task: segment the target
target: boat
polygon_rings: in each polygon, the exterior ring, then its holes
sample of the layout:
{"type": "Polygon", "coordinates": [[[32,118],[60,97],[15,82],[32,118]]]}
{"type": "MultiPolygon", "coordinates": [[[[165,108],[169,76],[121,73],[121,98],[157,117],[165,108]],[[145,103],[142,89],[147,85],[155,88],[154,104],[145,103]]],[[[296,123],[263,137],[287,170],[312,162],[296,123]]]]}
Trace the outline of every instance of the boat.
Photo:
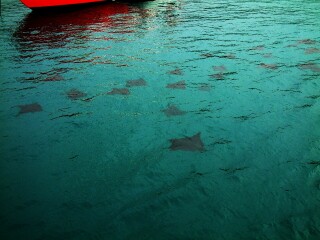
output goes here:
{"type": "Polygon", "coordinates": [[[29,8],[34,10],[37,9],[51,8],[58,7],[72,6],[77,5],[88,4],[92,3],[105,2],[109,0],[20,0],[23,4],[29,8]]]}

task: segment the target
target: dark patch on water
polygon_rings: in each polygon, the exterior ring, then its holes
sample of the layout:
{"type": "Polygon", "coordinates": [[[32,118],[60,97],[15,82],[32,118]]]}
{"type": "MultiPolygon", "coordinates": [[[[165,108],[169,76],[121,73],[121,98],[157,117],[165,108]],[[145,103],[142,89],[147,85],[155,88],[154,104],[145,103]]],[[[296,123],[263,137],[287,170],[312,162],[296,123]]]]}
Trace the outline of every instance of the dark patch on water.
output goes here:
{"type": "Polygon", "coordinates": [[[36,88],[35,86],[29,86],[31,87],[27,87],[14,90],[17,91],[21,91],[33,89],[37,89],[36,88]]]}
{"type": "Polygon", "coordinates": [[[264,90],[257,88],[252,87],[247,89],[252,90],[256,90],[260,92],[264,92],[262,91],[264,90]]]}
{"type": "Polygon", "coordinates": [[[199,56],[206,58],[210,58],[214,57],[214,54],[210,53],[204,53],[199,56]]]}
{"type": "Polygon", "coordinates": [[[204,173],[193,171],[190,173],[195,176],[203,176],[204,174],[204,173]]]}
{"type": "Polygon", "coordinates": [[[256,116],[252,114],[248,115],[245,115],[234,117],[234,119],[238,119],[239,120],[244,121],[256,118],[256,116]]]}
{"type": "Polygon", "coordinates": [[[223,145],[232,143],[232,141],[225,139],[220,139],[216,141],[215,140],[214,145],[223,145]]]}
{"type": "Polygon", "coordinates": [[[79,155],[75,155],[71,157],[68,158],[71,160],[75,159],[75,158],[79,157],[79,155]]]}
{"type": "Polygon", "coordinates": [[[56,75],[49,76],[43,80],[41,81],[48,82],[53,82],[60,81],[64,80],[63,76],[59,74],[54,74],[56,75]]]}
{"type": "Polygon", "coordinates": [[[208,91],[208,93],[211,89],[211,85],[209,84],[204,83],[200,84],[200,86],[198,88],[198,90],[203,91],[208,91]]]}
{"type": "Polygon", "coordinates": [[[317,161],[313,160],[309,162],[306,163],[310,165],[320,166],[320,161],[317,161]]]}
{"type": "Polygon", "coordinates": [[[228,174],[234,174],[239,171],[242,171],[249,168],[250,167],[243,166],[245,167],[241,167],[235,168],[237,167],[224,168],[220,168],[220,170],[221,170],[228,174]]]}
{"type": "Polygon", "coordinates": [[[236,59],[236,56],[233,54],[228,54],[224,55],[218,56],[218,58],[227,59],[236,59]]]}
{"type": "Polygon", "coordinates": [[[316,99],[320,98],[320,95],[310,95],[312,96],[308,96],[307,98],[316,99]]]}
{"type": "Polygon", "coordinates": [[[293,89],[283,89],[278,91],[285,92],[298,93],[303,93],[299,90],[293,89]]]}
{"type": "Polygon", "coordinates": [[[196,110],[196,114],[202,114],[206,112],[211,112],[211,110],[206,108],[203,108],[199,109],[197,112],[196,110]]]}
{"type": "Polygon", "coordinates": [[[87,98],[81,100],[85,102],[89,102],[98,96],[94,96],[87,98]]]}
{"type": "Polygon", "coordinates": [[[290,48],[296,47],[299,45],[297,44],[290,44],[285,47],[290,48]]]}
{"type": "Polygon", "coordinates": [[[295,107],[297,108],[308,108],[313,106],[313,104],[305,104],[303,105],[295,107]]]}

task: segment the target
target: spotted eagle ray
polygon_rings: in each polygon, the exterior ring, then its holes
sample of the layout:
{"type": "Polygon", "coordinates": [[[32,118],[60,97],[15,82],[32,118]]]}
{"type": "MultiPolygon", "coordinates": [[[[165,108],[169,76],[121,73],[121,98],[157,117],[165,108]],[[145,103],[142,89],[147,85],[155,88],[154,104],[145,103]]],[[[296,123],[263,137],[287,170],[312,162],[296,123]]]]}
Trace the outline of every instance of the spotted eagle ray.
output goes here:
{"type": "Polygon", "coordinates": [[[111,95],[129,95],[130,93],[129,89],[125,88],[114,88],[109,92],[106,94],[111,95]]]}
{"type": "Polygon", "coordinates": [[[41,112],[43,110],[41,106],[37,103],[31,103],[33,104],[19,105],[17,106],[21,109],[20,110],[18,114],[19,115],[27,113],[41,112]]]}
{"type": "Polygon", "coordinates": [[[60,81],[64,80],[63,76],[62,76],[59,74],[54,74],[56,75],[49,76],[43,80],[41,81],[52,82],[56,81],[60,81]]]}
{"type": "Polygon", "coordinates": [[[278,67],[276,64],[268,64],[262,63],[258,65],[263,68],[268,69],[276,70],[278,67]]]}
{"type": "Polygon", "coordinates": [[[267,53],[262,56],[265,58],[271,58],[272,56],[272,54],[271,53],[267,53]]]}
{"type": "Polygon", "coordinates": [[[320,72],[320,66],[316,65],[315,63],[309,62],[307,62],[309,63],[301,64],[298,66],[302,69],[310,70],[314,72],[320,72]]]}
{"type": "Polygon", "coordinates": [[[248,50],[253,50],[260,51],[264,50],[264,47],[266,46],[262,45],[257,45],[259,46],[256,46],[248,50]]]}
{"type": "Polygon", "coordinates": [[[200,55],[201,57],[210,58],[215,56],[211,53],[204,53],[200,55]]]}
{"type": "Polygon", "coordinates": [[[303,44],[310,45],[318,43],[315,41],[317,40],[308,39],[302,39],[304,40],[299,40],[298,42],[299,44],[303,44]]]}
{"type": "Polygon", "coordinates": [[[179,109],[174,105],[172,104],[170,104],[166,109],[162,110],[161,111],[165,113],[167,117],[174,116],[182,115],[186,114],[186,112],[179,109]]]}
{"type": "Polygon", "coordinates": [[[224,74],[222,73],[219,73],[215,74],[209,75],[210,78],[214,78],[218,80],[224,80],[225,78],[224,74]]]}
{"type": "Polygon", "coordinates": [[[166,88],[177,89],[184,89],[186,88],[186,84],[185,81],[178,81],[178,82],[170,84],[167,85],[166,88]]]}
{"type": "Polygon", "coordinates": [[[227,70],[225,66],[223,65],[219,65],[221,66],[213,66],[213,68],[215,71],[224,72],[227,70]]]}
{"type": "Polygon", "coordinates": [[[316,53],[320,53],[320,49],[316,48],[309,48],[305,50],[305,54],[311,54],[316,53]]]}
{"type": "Polygon", "coordinates": [[[173,70],[168,72],[168,74],[177,75],[182,75],[183,74],[181,70],[177,68],[178,69],[173,70]]]}
{"type": "Polygon", "coordinates": [[[126,83],[126,87],[142,86],[146,86],[147,84],[145,80],[141,78],[140,79],[134,80],[128,80],[126,83]]]}
{"type": "Polygon", "coordinates": [[[219,58],[231,59],[235,59],[237,57],[233,54],[227,54],[225,55],[219,56],[219,58]]]}
{"type": "Polygon", "coordinates": [[[87,94],[76,89],[72,89],[67,92],[67,97],[72,100],[75,100],[85,97],[87,94]]]}
{"type": "Polygon", "coordinates": [[[201,132],[198,132],[198,133],[190,137],[187,136],[183,138],[175,139],[170,139],[171,144],[170,149],[174,151],[178,150],[189,151],[199,151],[201,152],[205,150],[204,145],[200,137],[201,132]]]}

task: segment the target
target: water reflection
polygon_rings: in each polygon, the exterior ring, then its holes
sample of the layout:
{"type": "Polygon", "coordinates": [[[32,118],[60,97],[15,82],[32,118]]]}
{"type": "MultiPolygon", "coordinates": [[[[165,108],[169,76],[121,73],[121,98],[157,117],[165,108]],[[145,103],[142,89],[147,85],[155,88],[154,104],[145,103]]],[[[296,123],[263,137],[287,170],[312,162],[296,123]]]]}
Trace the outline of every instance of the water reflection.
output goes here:
{"type": "Polygon", "coordinates": [[[46,47],[53,48],[65,45],[72,41],[76,38],[77,40],[84,41],[89,38],[88,32],[102,32],[109,28],[115,28],[120,26],[134,24],[131,19],[123,18],[121,22],[111,18],[118,14],[128,14],[129,10],[129,5],[122,3],[113,3],[111,4],[101,4],[93,6],[66,10],[62,12],[48,12],[44,13],[38,12],[32,12],[26,16],[14,34],[14,38],[22,49],[27,48],[46,46],[46,47]]]}
{"type": "MultiPolygon", "coordinates": [[[[177,25],[177,11],[181,6],[181,2],[160,1],[158,2],[112,3],[106,3],[83,7],[74,8],[56,12],[32,12],[27,15],[13,35],[13,39],[18,45],[18,49],[23,52],[27,51],[38,50],[43,47],[50,48],[62,47],[69,43],[81,43],[93,40],[91,33],[100,33],[104,32],[117,33],[133,33],[138,29],[144,29],[155,27],[150,25],[153,18],[162,18],[168,27],[177,25]]],[[[105,34],[103,40],[108,40],[105,34]]]]}

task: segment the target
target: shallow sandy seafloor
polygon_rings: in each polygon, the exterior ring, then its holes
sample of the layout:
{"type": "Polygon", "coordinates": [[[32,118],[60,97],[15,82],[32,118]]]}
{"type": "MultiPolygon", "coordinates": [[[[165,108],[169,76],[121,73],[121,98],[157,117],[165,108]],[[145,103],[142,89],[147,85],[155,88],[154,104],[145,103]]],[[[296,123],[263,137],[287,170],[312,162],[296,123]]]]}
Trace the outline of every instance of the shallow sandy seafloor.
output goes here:
{"type": "Polygon", "coordinates": [[[59,13],[33,14],[16,0],[2,0],[0,39],[0,178],[0,240],[94,239],[206,239],[247,240],[320,239],[320,5],[318,0],[266,1],[159,0],[142,3],[117,3],[100,5],[59,13]]]}

